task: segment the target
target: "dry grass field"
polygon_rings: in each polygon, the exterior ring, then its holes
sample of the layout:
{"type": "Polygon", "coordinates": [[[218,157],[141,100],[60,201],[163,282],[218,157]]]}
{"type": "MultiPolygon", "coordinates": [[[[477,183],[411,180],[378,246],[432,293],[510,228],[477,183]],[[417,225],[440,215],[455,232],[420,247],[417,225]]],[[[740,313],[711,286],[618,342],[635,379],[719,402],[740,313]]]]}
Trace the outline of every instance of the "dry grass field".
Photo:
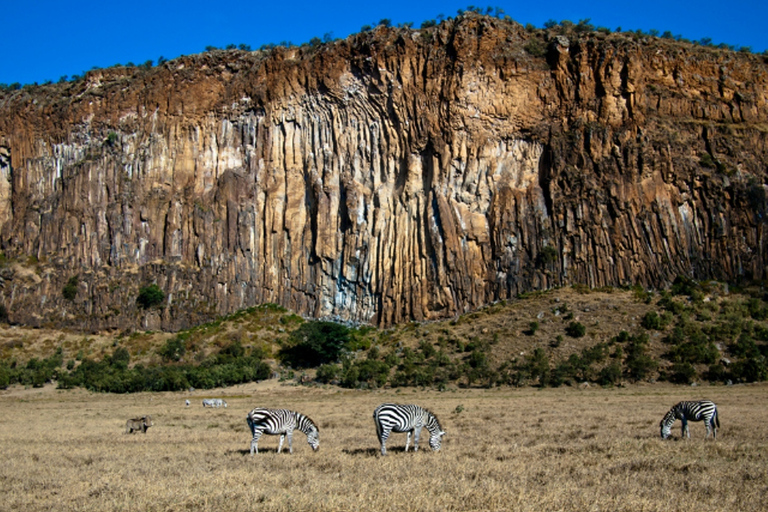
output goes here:
{"type": "Polygon", "coordinates": [[[288,386],[271,381],[208,392],[113,395],[74,390],[8,388],[0,393],[1,510],[48,511],[59,510],[372,511],[510,510],[515,511],[763,511],[768,503],[768,412],[765,385],[684,387],[659,384],[610,389],[592,388],[459,390],[447,391],[395,390],[359,391],[288,386]],[[440,453],[430,452],[425,438],[419,453],[404,453],[405,434],[393,434],[388,444],[389,456],[380,458],[371,415],[375,406],[384,401],[413,402],[428,407],[438,415],[447,434],[440,453]],[[255,406],[288,407],[306,413],[320,425],[320,451],[313,452],[300,432],[294,438],[294,454],[276,454],[277,436],[263,436],[258,456],[250,457],[246,412],[255,406]],[[710,398],[718,404],[722,426],[717,441],[704,440],[705,427],[693,422],[690,441],[680,441],[680,422],[673,427],[674,441],[660,441],[658,423],[665,412],[680,399],[710,398]],[[145,434],[123,434],[126,418],[151,413],[155,425],[145,434]],[[230,406],[225,409],[203,409],[201,398],[224,397],[230,406]]]}

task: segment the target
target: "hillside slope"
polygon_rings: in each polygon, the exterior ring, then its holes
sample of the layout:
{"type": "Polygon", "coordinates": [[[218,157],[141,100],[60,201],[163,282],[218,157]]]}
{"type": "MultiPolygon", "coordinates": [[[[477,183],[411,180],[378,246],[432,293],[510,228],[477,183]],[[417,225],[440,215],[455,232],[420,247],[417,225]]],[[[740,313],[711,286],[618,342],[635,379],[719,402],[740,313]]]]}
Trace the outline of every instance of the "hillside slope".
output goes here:
{"type": "Polygon", "coordinates": [[[62,386],[79,385],[100,391],[174,390],[216,387],[277,376],[288,383],[332,383],[347,387],[453,386],[552,385],[593,382],[605,385],[642,381],[667,380],[680,383],[703,382],[754,382],[768,379],[768,308],[763,290],[757,288],[735,292],[720,283],[677,282],[671,292],[653,293],[641,290],[566,288],[537,292],[452,319],[428,323],[410,323],[387,329],[365,328],[352,330],[344,348],[325,365],[314,358],[293,367],[290,348],[312,336],[314,346],[324,343],[321,330],[303,329],[311,323],[274,304],[263,305],[172,335],[160,332],[84,336],[68,332],[14,328],[0,329],[0,387],[15,382],[37,386],[58,378],[62,386]],[[70,378],[84,367],[90,372],[82,382],[70,378]]]}

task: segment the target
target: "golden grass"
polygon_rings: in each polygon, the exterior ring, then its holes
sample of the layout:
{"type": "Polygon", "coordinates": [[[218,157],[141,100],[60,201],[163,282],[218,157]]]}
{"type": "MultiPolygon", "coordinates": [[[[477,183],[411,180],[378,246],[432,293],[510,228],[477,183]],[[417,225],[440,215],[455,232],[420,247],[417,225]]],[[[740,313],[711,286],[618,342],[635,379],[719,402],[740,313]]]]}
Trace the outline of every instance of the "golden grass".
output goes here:
{"type": "Polygon", "coordinates": [[[684,387],[644,385],[608,390],[593,388],[459,390],[451,392],[382,390],[370,392],[280,386],[274,380],[211,392],[109,395],[70,390],[12,388],[0,393],[0,430],[2,510],[141,510],[380,511],[511,510],[764,511],[768,488],[768,411],[765,406],[766,385],[684,387]],[[415,402],[435,411],[448,433],[440,453],[430,452],[425,438],[420,453],[403,453],[405,434],[392,435],[388,444],[389,456],[380,458],[371,415],[375,406],[384,401],[415,402]],[[258,456],[250,457],[246,412],[255,406],[288,407],[308,414],[320,425],[321,450],[313,453],[302,433],[295,435],[293,455],[276,453],[277,437],[263,436],[258,456]],[[722,425],[718,441],[704,440],[704,425],[693,423],[691,441],[679,441],[679,422],[673,429],[676,440],[663,442],[658,437],[658,421],[680,399],[713,399],[719,406],[722,425]],[[125,420],[150,413],[155,425],[145,434],[123,434],[125,420]],[[226,397],[227,409],[204,409],[199,402],[205,397],[226,397]],[[188,397],[193,406],[183,406],[188,397]]]}

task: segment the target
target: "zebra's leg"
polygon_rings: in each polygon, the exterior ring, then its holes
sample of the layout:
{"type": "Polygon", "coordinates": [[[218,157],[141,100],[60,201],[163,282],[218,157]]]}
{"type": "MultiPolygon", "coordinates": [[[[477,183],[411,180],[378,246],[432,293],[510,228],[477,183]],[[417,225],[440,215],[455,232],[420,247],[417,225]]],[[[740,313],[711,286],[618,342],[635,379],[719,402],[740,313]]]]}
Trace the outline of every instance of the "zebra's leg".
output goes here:
{"type": "Polygon", "coordinates": [[[285,434],[281,434],[279,439],[278,454],[281,453],[282,446],[285,438],[285,434]]]}
{"type": "Polygon", "coordinates": [[[409,447],[410,442],[412,433],[412,431],[408,431],[407,433],[405,449],[405,452],[407,452],[409,447]]]}
{"type": "Polygon", "coordinates": [[[715,422],[715,418],[714,415],[708,419],[706,422],[706,426],[707,430],[706,438],[708,438],[710,434],[710,431],[713,435],[713,438],[716,439],[716,434],[717,430],[715,422]]]}
{"type": "Polygon", "coordinates": [[[251,440],[250,452],[252,456],[254,453],[258,453],[258,441],[262,434],[262,431],[258,430],[254,430],[252,442],[251,440]]]}
{"type": "Polygon", "coordinates": [[[418,451],[418,446],[420,435],[420,434],[422,427],[418,427],[414,428],[414,452],[418,451]]]}
{"type": "Polygon", "coordinates": [[[390,433],[390,430],[384,429],[383,428],[380,435],[381,453],[382,456],[386,456],[386,444],[388,437],[390,433]]]}
{"type": "Polygon", "coordinates": [[[690,439],[690,435],[688,423],[685,419],[682,419],[682,437],[690,439]]]}
{"type": "Polygon", "coordinates": [[[288,443],[289,449],[289,453],[292,454],[292,434],[293,430],[288,430],[287,433],[288,443]]]}

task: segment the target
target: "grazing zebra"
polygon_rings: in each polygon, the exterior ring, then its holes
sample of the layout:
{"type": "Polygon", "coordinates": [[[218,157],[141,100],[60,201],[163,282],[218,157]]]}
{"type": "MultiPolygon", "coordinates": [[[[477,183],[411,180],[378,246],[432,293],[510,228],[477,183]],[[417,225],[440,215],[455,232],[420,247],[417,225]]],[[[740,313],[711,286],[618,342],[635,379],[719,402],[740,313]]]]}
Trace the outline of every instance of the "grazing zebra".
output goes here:
{"type": "Polygon", "coordinates": [[[319,447],[319,430],[315,423],[308,417],[300,413],[284,409],[276,409],[256,408],[248,414],[246,419],[253,436],[250,448],[251,455],[258,452],[258,439],[265,433],[271,435],[280,435],[278,453],[281,452],[284,439],[287,435],[288,440],[289,452],[292,453],[292,439],[293,431],[297,429],[306,434],[308,442],[315,452],[319,447]]]}
{"type": "Polygon", "coordinates": [[[225,400],[219,399],[203,399],[202,402],[203,407],[214,407],[218,408],[222,406],[226,408],[227,404],[225,400]]]}
{"type": "Polygon", "coordinates": [[[430,434],[429,444],[433,451],[438,451],[441,446],[441,441],[445,433],[442,429],[436,416],[429,411],[417,405],[405,405],[389,403],[383,403],[376,408],[373,415],[378,437],[381,444],[381,455],[386,456],[386,442],[391,432],[407,432],[406,445],[405,451],[408,451],[411,436],[412,432],[414,436],[414,451],[418,450],[419,439],[422,428],[426,427],[430,434]]]}
{"type": "Polygon", "coordinates": [[[670,409],[665,415],[660,423],[660,432],[662,439],[667,439],[671,434],[671,427],[678,418],[682,421],[682,437],[690,438],[690,434],[688,426],[688,421],[704,421],[707,429],[707,438],[711,431],[716,439],[717,430],[720,426],[719,417],[716,405],[712,402],[708,400],[702,400],[700,401],[681,401],[670,409]]]}

